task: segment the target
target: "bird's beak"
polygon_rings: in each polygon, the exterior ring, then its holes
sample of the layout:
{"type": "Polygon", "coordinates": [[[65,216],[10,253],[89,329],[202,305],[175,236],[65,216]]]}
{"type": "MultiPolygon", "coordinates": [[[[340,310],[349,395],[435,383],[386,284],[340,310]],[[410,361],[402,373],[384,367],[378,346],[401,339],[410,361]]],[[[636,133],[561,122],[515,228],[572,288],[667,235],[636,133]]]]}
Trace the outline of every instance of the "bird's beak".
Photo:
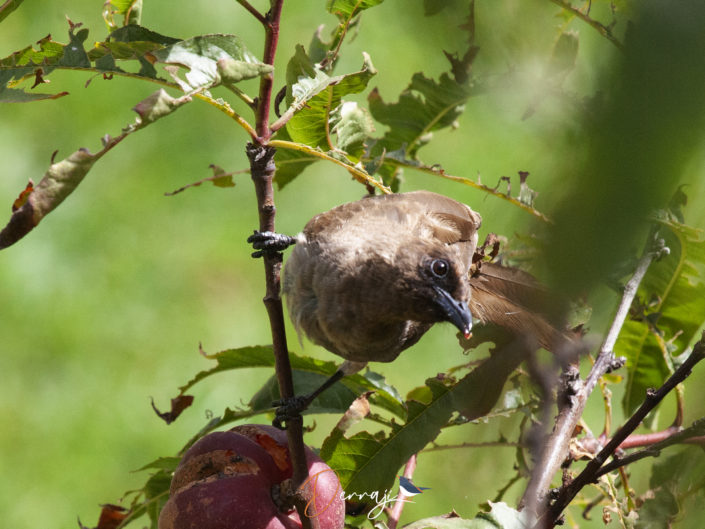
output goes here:
{"type": "Polygon", "coordinates": [[[465,302],[458,301],[451,296],[447,291],[439,287],[434,287],[436,294],[435,300],[438,305],[443,311],[447,320],[458,328],[466,339],[470,337],[472,326],[472,315],[468,306],[465,302]]]}

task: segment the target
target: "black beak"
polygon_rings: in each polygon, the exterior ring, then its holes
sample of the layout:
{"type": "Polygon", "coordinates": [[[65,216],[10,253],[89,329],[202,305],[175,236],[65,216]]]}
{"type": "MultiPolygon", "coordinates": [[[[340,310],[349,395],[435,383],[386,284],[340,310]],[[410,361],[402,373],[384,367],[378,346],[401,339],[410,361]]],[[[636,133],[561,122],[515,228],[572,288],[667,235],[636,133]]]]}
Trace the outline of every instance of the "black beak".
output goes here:
{"type": "Polygon", "coordinates": [[[445,316],[445,319],[457,327],[465,338],[469,338],[471,334],[472,324],[472,315],[467,303],[455,300],[447,291],[439,287],[434,287],[436,294],[435,301],[442,310],[445,316]]]}

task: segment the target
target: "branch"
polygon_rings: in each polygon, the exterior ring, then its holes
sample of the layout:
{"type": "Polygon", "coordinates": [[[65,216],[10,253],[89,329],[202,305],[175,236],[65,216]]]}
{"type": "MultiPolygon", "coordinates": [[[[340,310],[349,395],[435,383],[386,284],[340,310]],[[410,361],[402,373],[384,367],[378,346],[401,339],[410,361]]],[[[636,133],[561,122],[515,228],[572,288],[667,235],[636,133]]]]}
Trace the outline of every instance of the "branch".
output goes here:
{"type": "Polygon", "coordinates": [[[384,160],[395,165],[431,174],[466,185],[484,192],[511,203],[541,220],[548,223],[553,222],[548,217],[539,211],[532,207],[511,196],[507,193],[503,193],[486,185],[467,178],[453,175],[447,173],[442,169],[436,167],[423,164],[414,164],[404,163],[398,160],[387,158],[384,160]]]}
{"type": "MultiPolygon", "coordinates": [[[[606,472],[623,466],[627,457],[619,464],[615,464],[618,460],[603,468],[604,463],[642,422],[645,417],[662,401],[664,397],[680,383],[689,376],[694,366],[705,358],[705,331],[700,341],[695,344],[692,352],[686,360],[666,382],[657,391],[649,390],[643,403],[594,458],[588,463],[583,471],[574,479],[560,490],[553,504],[549,507],[545,526],[552,527],[556,522],[561,513],[584,486],[595,481],[606,472]]],[[[692,433],[692,437],[703,435],[703,422],[699,421],[694,424],[695,432],[692,432],[692,428],[671,437],[677,440],[669,442],[664,441],[647,449],[631,455],[629,462],[637,460],[652,454],[655,448],[663,443],[673,444],[680,441],[689,434],[682,436],[684,432],[692,433]]]]}
{"type": "MultiPolygon", "coordinates": [[[[267,144],[272,132],[268,127],[273,84],[273,74],[269,73],[261,77],[259,95],[257,101],[254,143],[249,143],[246,148],[257,199],[260,231],[275,231],[275,215],[276,211],[273,195],[273,179],[276,168],[274,162],[275,147],[267,144]]],[[[281,398],[286,399],[294,396],[293,378],[286,337],[282,303],[280,295],[280,273],[282,261],[282,253],[270,254],[265,253],[263,257],[265,273],[266,293],[263,301],[269,316],[275,362],[275,367],[281,398]]],[[[299,490],[308,479],[308,469],[303,440],[303,418],[299,417],[287,422],[287,438],[293,471],[290,500],[294,503],[304,529],[319,529],[318,519],[305,516],[306,506],[310,499],[308,490],[299,490]]],[[[272,0],[270,10],[263,19],[265,30],[265,42],[263,60],[265,64],[273,65],[277,48],[281,15],[284,0],[272,0]]],[[[246,8],[250,3],[237,0],[246,8]]]]}
{"type": "Polygon", "coordinates": [[[262,24],[266,26],[268,22],[264,15],[263,15],[253,6],[246,0],[235,0],[249,12],[262,24]]]}
{"type": "MultiPolygon", "coordinates": [[[[392,509],[388,512],[388,524],[387,522],[388,529],[396,529],[405,504],[408,497],[403,494],[400,487],[397,498],[392,509]]],[[[413,454],[406,463],[403,476],[410,479],[413,477],[417,462],[417,454],[413,454]]]]}
{"type": "Polygon", "coordinates": [[[350,165],[319,150],[304,144],[281,140],[272,140],[267,144],[277,148],[281,148],[303,152],[312,156],[329,161],[344,168],[358,181],[364,184],[374,186],[383,193],[387,194],[392,193],[390,189],[382,183],[373,178],[369,174],[355,166],[350,165]]]}
{"type": "Polygon", "coordinates": [[[598,31],[602,35],[615,45],[620,51],[624,51],[624,45],[615,37],[613,35],[610,28],[590,17],[564,0],[549,0],[563,9],[568,11],[581,20],[598,31]]]}
{"type": "MultiPolygon", "coordinates": [[[[622,458],[615,458],[609,463],[603,466],[596,472],[595,480],[601,476],[626,465],[647,457],[657,457],[664,448],[676,444],[684,443],[693,439],[698,439],[705,435],[705,418],[701,418],[693,423],[690,427],[681,431],[674,433],[663,439],[641,450],[632,453],[622,458]]],[[[624,441],[620,446],[624,446],[624,441]]],[[[629,436],[633,438],[638,436],[629,436]]]]}
{"type": "Polygon", "coordinates": [[[256,132],[248,122],[232,109],[232,108],[228,103],[221,100],[217,100],[209,95],[202,93],[194,94],[194,97],[203,100],[221,111],[237,122],[250,136],[254,140],[257,136],[256,132]]]}
{"type": "MultiPolygon", "coordinates": [[[[282,399],[294,397],[293,377],[288,352],[282,303],[280,295],[280,271],[283,257],[281,253],[264,253],[263,258],[265,271],[266,293],[263,301],[269,317],[275,363],[275,369],[282,399]]],[[[259,215],[259,231],[274,231],[276,209],[274,204],[272,180],[275,172],[274,157],[275,149],[270,146],[257,145],[249,143],[246,150],[250,163],[251,176],[255,186],[259,215]]],[[[308,478],[308,470],[303,441],[303,418],[299,417],[287,422],[287,436],[293,471],[291,490],[293,494],[291,499],[295,504],[304,528],[317,528],[317,519],[305,516],[306,498],[300,493],[299,488],[308,478]]]]}
{"type": "MultiPolygon", "coordinates": [[[[269,120],[273,83],[273,74],[269,73],[261,76],[259,94],[257,102],[256,121],[257,125],[256,130],[261,143],[266,143],[271,136],[272,132],[268,126],[269,120]]],[[[271,0],[271,10],[267,13],[264,26],[265,28],[265,42],[263,60],[265,64],[273,65],[276,53],[279,36],[279,30],[283,0],[271,0]]]]}
{"type": "Polygon", "coordinates": [[[578,380],[572,381],[566,402],[560,410],[553,432],[547,440],[542,456],[535,467],[520,504],[530,506],[538,516],[541,510],[538,506],[544,502],[554,476],[569,453],[570,441],[584,410],[588,398],[601,376],[623,365],[624,360],[615,358],[613,350],[615,343],[628,314],[629,309],[635,297],[639,285],[652,261],[660,255],[663,250],[663,241],[654,241],[650,239],[647,247],[637,266],[633,275],[624,287],[624,292],[613,321],[601,347],[597,358],[585,382],[578,380]]]}

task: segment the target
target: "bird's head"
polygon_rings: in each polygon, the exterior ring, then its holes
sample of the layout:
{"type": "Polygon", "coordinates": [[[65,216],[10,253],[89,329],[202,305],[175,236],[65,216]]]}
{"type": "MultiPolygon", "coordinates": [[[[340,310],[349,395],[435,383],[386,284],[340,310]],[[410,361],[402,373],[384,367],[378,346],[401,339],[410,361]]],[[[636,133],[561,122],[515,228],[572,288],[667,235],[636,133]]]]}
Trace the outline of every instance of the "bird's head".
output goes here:
{"type": "Polygon", "coordinates": [[[464,336],[469,337],[472,326],[472,315],[468,306],[470,290],[467,278],[467,266],[460,251],[451,245],[434,243],[424,244],[419,242],[400,250],[397,260],[403,281],[404,296],[409,304],[409,309],[413,315],[411,319],[431,323],[446,321],[452,323],[464,336]]]}

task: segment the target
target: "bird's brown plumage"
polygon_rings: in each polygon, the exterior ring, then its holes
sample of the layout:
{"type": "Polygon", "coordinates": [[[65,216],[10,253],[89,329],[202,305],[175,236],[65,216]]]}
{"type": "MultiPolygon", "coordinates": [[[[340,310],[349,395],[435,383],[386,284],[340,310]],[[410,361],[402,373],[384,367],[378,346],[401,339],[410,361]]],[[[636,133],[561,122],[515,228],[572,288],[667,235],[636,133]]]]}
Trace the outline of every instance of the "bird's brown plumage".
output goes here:
{"type": "Polygon", "coordinates": [[[370,197],[340,206],[314,217],[306,226],[284,268],[283,287],[290,315],[298,331],[332,352],[360,366],[369,361],[389,362],[417,341],[437,321],[453,321],[438,305],[439,291],[459,309],[466,308],[470,297],[468,274],[476,246],[481,217],[467,206],[444,196],[425,191],[370,197]],[[441,260],[449,264],[447,272],[441,279],[435,274],[441,260]]]}

